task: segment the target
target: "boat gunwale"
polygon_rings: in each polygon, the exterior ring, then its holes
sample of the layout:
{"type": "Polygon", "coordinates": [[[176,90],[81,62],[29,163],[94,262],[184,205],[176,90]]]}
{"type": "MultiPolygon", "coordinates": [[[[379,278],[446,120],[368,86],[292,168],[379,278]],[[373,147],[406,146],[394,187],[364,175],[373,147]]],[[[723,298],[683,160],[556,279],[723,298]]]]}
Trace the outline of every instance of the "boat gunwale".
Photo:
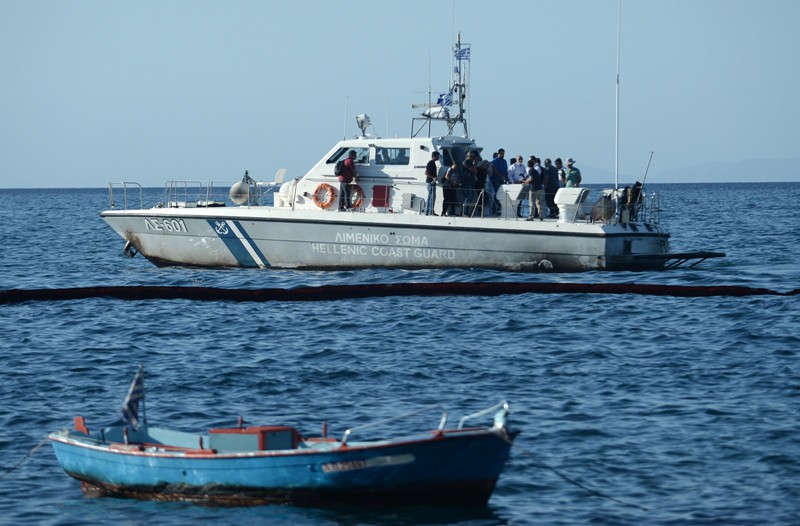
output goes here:
{"type": "Polygon", "coordinates": [[[342,447],[340,442],[323,442],[337,445],[329,448],[319,447],[271,450],[233,451],[218,451],[213,449],[185,448],[178,448],[174,451],[143,451],[136,449],[136,446],[152,447],[173,446],[151,443],[136,443],[124,444],[120,442],[110,442],[103,444],[95,437],[74,435],[68,430],[50,433],[47,439],[68,446],[92,450],[102,453],[116,454],[126,456],[200,460],[207,459],[219,459],[289,457],[307,455],[330,455],[374,451],[388,448],[403,447],[463,439],[495,436],[501,440],[508,440],[506,429],[484,428],[468,428],[466,429],[453,429],[430,432],[430,436],[406,437],[368,441],[351,442],[342,447]],[[129,446],[125,448],[114,448],[115,444],[129,446]]]}
{"type": "MultiPolygon", "coordinates": [[[[656,225],[645,223],[631,223],[646,229],[650,227],[654,230],[634,231],[618,224],[580,222],[562,223],[553,220],[541,221],[526,221],[522,218],[509,218],[491,217],[483,218],[457,217],[452,219],[468,221],[483,221],[483,223],[472,223],[468,225],[454,224],[450,222],[440,225],[421,223],[402,224],[388,220],[380,221],[360,217],[356,214],[349,214],[346,219],[325,219],[309,217],[291,217],[298,212],[286,217],[272,217],[224,214],[170,214],[168,210],[198,210],[196,209],[183,209],[157,208],[153,209],[119,210],[108,210],[101,213],[100,218],[153,217],[188,218],[202,220],[234,220],[264,223],[275,222],[285,222],[293,224],[317,224],[353,227],[409,228],[419,230],[475,231],[488,234],[492,233],[568,237],[605,238],[628,238],[632,237],[669,239],[672,235],[656,225]],[[516,227],[501,228],[488,223],[494,222],[513,223],[516,227]],[[554,225],[561,230],[541,230],[541,225],[554,225]],[[596,231],[590,232],[574,231],[575,227],[584,229],[591,226],[596,231]],[[620,231],[608,232],[609,227],[620,231]]],[[[197,234],[179,233],[160,233],[154,232],[149,235],[175,235],[189,237],[197,234]]],[[[408,214],[413,217],[425,218],[429,221],[445,219],[440,217],[431,218],[421,215],[417,216],[408,214]]],[[[384,215],[369,212],[363,215],[384,215]]],[[[390,217],[403,214],[385,214],[390,217]]],[[[319,213],[311,210],[312,214],[319,213]]]]}

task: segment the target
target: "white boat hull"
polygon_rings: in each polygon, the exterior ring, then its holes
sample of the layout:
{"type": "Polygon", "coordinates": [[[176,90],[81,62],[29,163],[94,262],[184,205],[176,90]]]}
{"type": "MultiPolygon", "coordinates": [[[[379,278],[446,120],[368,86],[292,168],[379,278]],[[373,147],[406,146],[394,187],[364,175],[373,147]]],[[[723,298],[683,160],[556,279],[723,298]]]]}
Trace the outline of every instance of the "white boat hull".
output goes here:
{"type": "MultiPolygon", "coordinates": [[[[481,159],[482,148],[468,134],[463,104],[467,90],[469,46],[458,39],[453,49],[458,61],[450,87],[459,95],[452,108],[424,105],[423,119],[413,118],[411,136],[383,138],[367,134],[369,119],[364,113],[356,118],[362,134],[338,142],[301,177],[286,179],[286,170],[279,169],[272,184],[253,180],[248,171],[221,197],[219,185],[212,182],[204,186],[198,181],[167,181],[163,202],[146,210],[141,186],[135,183],[109,183],[111,209],[100,215],[126,242],[126,254],[140,253],[158,266],[233,267],[315,269],[396,268],[481,268],[518,271],[660,270],[723,255],[709,252],[669,253],[669,234],[659,227],[656,195],[646,195],[640,182],[629,188],[606,190],[595,204],[590,206],[588,187],[554,188],[548,184],[547,211],[540,200],[538,207],[530,199],[543,197],[528,186],[505,178],[507,167],[501,151],[496,152],[498,162],[481,159]],[[518,216],[530,214],[530,207],[558,216],[558,220],[526,221],[518,216]],[[432,123],[447,125],[447,135],[431,134],[432,123]],[[463,123],[464,135],[455,135],[454,128],[463,123]],[[131,208],[138,190],[139,209],[131,208]],[[438,202],[433,184],[440,187],[438,202]]],[[[557,175],[558,159],[550,168],[545,160],[542,183],[553,183],[557,175]]]]}
{"type": "Polygon", "coordinates": [[[595,270],[631,270],[664,268],[664,255],[669,252],[669,235],[654,226],[588,223],[563,223],[551,220],[530,222],[516,219],[446,217],[384,213],[328,213],[311,210],[282,210],[267,206],[228,208],[156,208],[144,210],[110,210],[102,214],[103,219],[141,254],[158,266],[235,267],[317,269],[382,268],[485,268],[517,271],[548,270],[563,272],[595,270]]]}

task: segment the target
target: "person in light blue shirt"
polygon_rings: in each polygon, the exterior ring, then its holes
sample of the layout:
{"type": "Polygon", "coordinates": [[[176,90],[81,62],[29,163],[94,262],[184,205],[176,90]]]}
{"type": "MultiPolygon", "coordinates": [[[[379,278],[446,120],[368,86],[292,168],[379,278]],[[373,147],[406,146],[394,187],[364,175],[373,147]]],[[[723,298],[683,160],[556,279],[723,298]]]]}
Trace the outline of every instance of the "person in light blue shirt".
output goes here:
{"type": "Polygon", "coordinates": [[[514,161],[515,161],[510,167],[508,173],[508,179],[511,184],[517,184],[522,182],[526,177],[526,173],[527,171],[524,163],[523,162],[523,156],[519,155],[514,161]]]}

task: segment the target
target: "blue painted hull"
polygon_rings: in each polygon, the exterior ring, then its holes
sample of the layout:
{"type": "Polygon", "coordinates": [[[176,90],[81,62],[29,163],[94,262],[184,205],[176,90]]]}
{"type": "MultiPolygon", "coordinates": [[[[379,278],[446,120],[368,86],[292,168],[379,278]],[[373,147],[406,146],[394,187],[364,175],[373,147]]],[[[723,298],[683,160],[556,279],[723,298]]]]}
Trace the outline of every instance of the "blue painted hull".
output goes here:
{"type": "Polygon", "coordinates": [[[50,438],[60,465],[71,476],[84,483],[84,488],[111,495],[144,499],[206,501],[226,505],[248,505],[270,503],[286,503],[302,505],[359,504],[390,503],[482,506],[486,504],[509,454],[513,439],[504,428],[447,431],[419,439],[353,443],[343,447],[327,444],[285,450],[232,453],[206,451],[168,451],[117,444],[113,447],[94,438],[64,432],[51,434],[50,438]]]}

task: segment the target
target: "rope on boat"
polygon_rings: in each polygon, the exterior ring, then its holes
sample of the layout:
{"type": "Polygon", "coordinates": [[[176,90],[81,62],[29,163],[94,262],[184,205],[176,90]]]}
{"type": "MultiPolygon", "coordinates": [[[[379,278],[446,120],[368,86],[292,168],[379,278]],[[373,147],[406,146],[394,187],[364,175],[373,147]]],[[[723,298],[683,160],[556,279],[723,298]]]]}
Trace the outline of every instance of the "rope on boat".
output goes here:
{"type": "Polygon", "coordinates": [[[514,445],[520,450],[534,459],[537,464],[535,467],[543,468],[551,471],[569,483],[574,485],[595,496],[608,499],[623,505],[641,510],[642,511],[650,511],[648,508],[632,503],[625,501],[589,487],[578,481],[568,476],[562,472],[544,462],[533,453],[523,448],[515,443],[514,445]]]}
{"type": "Polygon", "coordinates": [[[681,297],[707,297],[718,296],[741,297],[762,295],[783,296],[800,295],[800,288],[786,293],[768,289],[743,286],[700,286],[611,283],[537,283],[515,282],[449,282],[445,283],[407,283],[307,286],[288,289],[274,288],[250,289],[227,289],[211,287],[149,286],[108,286],[44,289],[16,289],[0,290],[0,304],[7,304],[31,301],[61,301],[94,298],[112,298],[125,300],[182,299],[198,301],[231,301],[244,302],[287,301],[320,301],[395,296],[493,296],[531,293],[552,294],[632,294],[681,297]]]}
{"type": "Polygon", "coordinates": [[[5,477],[9,473],[17,469],[26,461],[38,450],[47,442],[49,436],[45,436],[42,440],[19,461],[17,463],[0,474],[0,478],[5,477]]]}

